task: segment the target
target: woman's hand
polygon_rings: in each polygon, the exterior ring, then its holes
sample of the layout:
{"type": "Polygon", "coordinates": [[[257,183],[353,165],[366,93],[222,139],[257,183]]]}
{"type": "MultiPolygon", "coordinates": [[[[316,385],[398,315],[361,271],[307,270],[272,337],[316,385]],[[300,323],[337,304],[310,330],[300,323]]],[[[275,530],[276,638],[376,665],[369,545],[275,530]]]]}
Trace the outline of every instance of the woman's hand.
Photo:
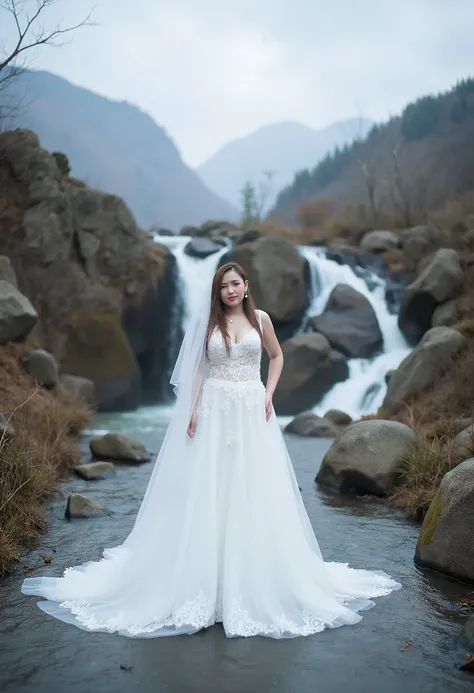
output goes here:
{"type": "Polygon", "coordinates": [[[197,422],[197,416],[196,412],[193,411],[191,418],[188,425],[187,432],[187,433],[190,438],[193,438],[194,435],[196,430],[197,422]]]}
{"type": "Polygon", "coordinates": [[[268,422],[271,416],[273,407],[272,402],[272,395],[268,393],[266,393],[265,400],[265,405],[266,421],[268,422]]]}

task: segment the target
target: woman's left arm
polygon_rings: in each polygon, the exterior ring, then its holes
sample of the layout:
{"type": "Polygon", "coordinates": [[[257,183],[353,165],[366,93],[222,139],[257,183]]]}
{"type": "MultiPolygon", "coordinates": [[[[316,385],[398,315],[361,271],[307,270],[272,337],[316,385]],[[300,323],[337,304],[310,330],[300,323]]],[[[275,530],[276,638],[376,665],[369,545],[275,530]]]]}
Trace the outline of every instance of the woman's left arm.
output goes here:
{"type": "Polygon", "coordinates": [[[265,403],[266,415],[266,420],[269,421],[272,411],[272,399],[280,377],[283,367],[284,359],[282,351],[274,330],[272,322],[268,314],[260,310],[262,319],[263,344],[269,356],[270,362],[266,387],[266,399],[265,403]]]}

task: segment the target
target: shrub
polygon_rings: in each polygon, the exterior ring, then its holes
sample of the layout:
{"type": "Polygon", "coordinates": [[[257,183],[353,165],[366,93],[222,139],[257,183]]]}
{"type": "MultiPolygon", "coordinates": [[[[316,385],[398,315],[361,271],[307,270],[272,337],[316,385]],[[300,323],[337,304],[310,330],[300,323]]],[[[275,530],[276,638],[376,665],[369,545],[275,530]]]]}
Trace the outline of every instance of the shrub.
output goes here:
{"type": "Polygon", "coordinates": [[[23,371],[19,361],[25,348],[17,345],[8,345],[0,349],[0,369],[3,375],[0,385],[0,398],[3,414],[14,427],[15,433],[11,438],[4,436],[0,439],[0,576],[8,572],[19,558],[21,548],[33,541],[46,529],[45,511],[42,503],[53,494],[61,477],[75,464],[80,462],[79,432],[90,422],[90,412],[79,402],[61,388],[53,391],[34,388],[31,377],[23,371]]]}

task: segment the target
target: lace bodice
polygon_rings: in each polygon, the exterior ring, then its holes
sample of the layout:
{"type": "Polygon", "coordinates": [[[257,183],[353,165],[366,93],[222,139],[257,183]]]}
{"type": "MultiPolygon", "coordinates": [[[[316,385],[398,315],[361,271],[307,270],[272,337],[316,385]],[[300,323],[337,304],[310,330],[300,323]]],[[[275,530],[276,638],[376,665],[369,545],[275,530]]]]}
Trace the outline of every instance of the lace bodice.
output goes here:
{"type": "Polygon", "coordinates": [[[224,340],[220,331],[216,330],[209,340],[207,356],[208,378],[237,382],[253,380],[260,380],[260,366],[262,349],[260,337],[256,329],[250,329],[238,343],[231,342],[230,356],[227,355],[224,340]]]}

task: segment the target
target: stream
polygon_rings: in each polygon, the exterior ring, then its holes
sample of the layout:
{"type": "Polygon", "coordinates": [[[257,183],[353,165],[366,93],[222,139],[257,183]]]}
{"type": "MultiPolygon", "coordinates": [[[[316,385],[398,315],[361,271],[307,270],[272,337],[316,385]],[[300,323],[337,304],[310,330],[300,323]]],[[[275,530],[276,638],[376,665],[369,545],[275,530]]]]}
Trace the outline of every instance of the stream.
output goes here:
{"type": "MultiPolygon", "coordinates": [[[[472,595],[471,588],[436,574],[419,571],[412,562],[419,527],[378,501],[330,495],[320,490],[313,480],[322,458],[331,441],[285,435],[307,511],[326,559],[347,562],[355,567],[384,570],[403,584],[403,589],[376,600],[376,604],[357,625],[328,630],[314,636],[280,641],[263,638],[226,639],[220,624],[192,636],[137,640],[103,633],[88,633],[49,617],[36,607],[36,599],[23,596],[19,588],[25,576],[44,575],[58,576],[68,566],[99,558],[102,548],[120,544],[130,530],[152,469],[152,463],[137,466],[117,465],[115,474],[104,480],[88,482],[72,477],[64,482],[49,508],[50,530],[37,547],[27,553],[17,571],[1,583],[0,650],[0,690],[4,693],[80,693],[90,690],[117,693],[134,690],[144,693],[254,693],[310,693],[339,693],[347,690],[353,693],[440,693],[472,690],[473,676],[458,670],[466,651],[460,637],[464,617],[457,601],[472,595]],[[67,521],[64,517],[66,498],[71,491],[83,492],[105,505],[109,513],[93,519],[67,521]],[[45,564],[40,555],[52,556],[51,563],[45,564]]],[[[94,432],[119,431],[133,435],[156,454],[165,432],[172,408],[151,407],[124,414],[98,414],[94,421],[94,432]]]]}

